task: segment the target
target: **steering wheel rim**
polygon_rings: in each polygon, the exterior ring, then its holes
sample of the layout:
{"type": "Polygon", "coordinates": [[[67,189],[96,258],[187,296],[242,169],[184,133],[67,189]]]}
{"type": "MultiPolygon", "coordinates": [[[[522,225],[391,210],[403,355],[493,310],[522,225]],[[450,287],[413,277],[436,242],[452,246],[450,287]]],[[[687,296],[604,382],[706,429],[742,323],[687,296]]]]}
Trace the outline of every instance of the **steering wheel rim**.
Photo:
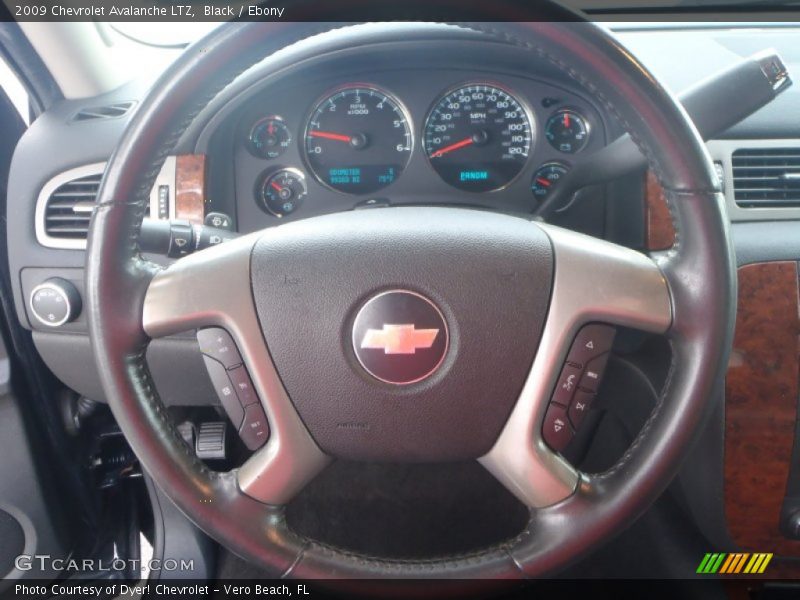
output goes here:
{"type": "MultiPolygon", "coordinates": [[[[620,291],[615,302],[629,294],[636,300],[626,314],[613,313],[612,320],[663,333],[669,338],[673,357],[668,380],[654,412],[629,450],[611,470],[596,476],[567,472],[562,462],[547,463],[540,444],[529,451],[538,471],[507,457],[542,421],[541,391],[514,405],[524,418],[512,418],[482,463],[533,509],[527,528],[514,539],[473,554],[422,561],[400,561],[355,555],[298,536],[288,528],[281,505],[308,479],[287,451],[280,454],[286,468],[271,471],[285,495],[258,486],[265,471],[220,474],[210,471],[190,452],[170,422],[149,374],[144,354],[150,337],[174,332],[176,326],[197,326],[215,307],[193,306],[190,316],[147,311],[168,297],[158,292],[192,280],[212,254],[203,253],[183,259],[164,272],[141,258],[136,241],[150,187],[171,147],[208,98],[260,58],[308,36],[341,26],[333,24],[233,24],[215,31],[186,52],[163,75],[138,110],[107,167],[94,216],[87,255],[87,313],[99,372],[110,406],[132,448],[155,481],[198,526],[238,554],[287,577],[530,577],[550,574],[590,550],[643,512],[671,480],[702,424],[714,383],[720,380],[731,342],[734,318],[735,270],[724,207],[715,173],[701,140],[674,98],[607,33],[593,24],[548,21],[462,25],[545,57],[593,92],[619,119],[644,152],[665,191],[678,232],[676,247],[644,264],[630,252],[603,242],[586,255],[590,238],[544,226],[561,262],[566,255],[585,267],[607,252],[611,271],[632,275],[632,285],[620,291]],[[653,317],[637,286],[645,282],[646,292],[659,297],[659,315],[653,317]],[[568,495],[541,493],[549,480],[574,486],[568,495]]],[[[567,324],[554,323],[539,348],[556,364],[579,320],[609,314],[583,305],[567,324]]],[[[303,438],[302,424],[275,375],[271,382],[256,382],[272,398],[283,395],[282,413],[277,415],[274,401],[267,406],[269,421],[287,419],[303,438]]],[[[248,251],[256,241],[255,235],[213,251],[218,264],[248,251]]],[[[476,19],[519,14],[512,2],[496,2],[476,19]]],[[[317,448],[302,466],[322,469],[329,459],[317,448]]],[[[243,348],[272,364],[262,339],[262,348],[243,348]]],[[[262,461],[277,461],[275,447],[263,449],[262,461]]],[[[559,15],[572,22],[575,16],[552,7],[547,16],[559,15]]],[[[313,440],[306,429],[302,448],[312,448],[313,440]]],[[[424,15],[424,1],[410,3],[424,15]]]]}

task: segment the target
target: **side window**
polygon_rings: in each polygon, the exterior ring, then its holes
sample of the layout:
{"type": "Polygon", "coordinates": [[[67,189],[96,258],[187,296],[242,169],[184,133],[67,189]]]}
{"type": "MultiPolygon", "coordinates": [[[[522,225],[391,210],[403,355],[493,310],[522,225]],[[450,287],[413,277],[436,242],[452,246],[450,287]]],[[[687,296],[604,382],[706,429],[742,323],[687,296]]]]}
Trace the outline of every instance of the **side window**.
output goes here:
{"type": "Polygon", "coordinates": [[[8,66],[4,60],[0,56],[0,86],[4,91],[16,108],[25,124],[29,126],[29,100],[27,92],[15,74],[8,66]]]}

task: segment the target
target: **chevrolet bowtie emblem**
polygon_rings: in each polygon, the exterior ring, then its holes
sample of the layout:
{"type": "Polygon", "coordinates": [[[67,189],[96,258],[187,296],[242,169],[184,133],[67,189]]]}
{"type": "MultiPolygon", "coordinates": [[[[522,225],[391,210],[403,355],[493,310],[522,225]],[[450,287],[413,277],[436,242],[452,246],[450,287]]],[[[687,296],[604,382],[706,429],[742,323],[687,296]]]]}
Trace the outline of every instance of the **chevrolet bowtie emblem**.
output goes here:
{"type": "Polygon", "coordinates": [[[385,354],[415,354],[417,349],[426,349],[432,346],[440,329],[416,329],[414,324],[384,324],[382,329],[367,329],[361,344],[361,348],[370,349],[382,349],[385,354]]]}

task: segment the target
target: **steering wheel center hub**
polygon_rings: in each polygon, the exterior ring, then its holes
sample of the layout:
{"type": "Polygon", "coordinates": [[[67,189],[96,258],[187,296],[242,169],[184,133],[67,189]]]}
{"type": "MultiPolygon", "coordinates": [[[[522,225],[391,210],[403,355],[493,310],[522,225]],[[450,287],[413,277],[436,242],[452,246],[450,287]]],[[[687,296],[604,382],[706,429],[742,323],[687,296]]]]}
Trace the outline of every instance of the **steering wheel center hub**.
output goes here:
{"type": "Polygon", "coordinates": [[[480,211],[449,208],[388,208],[322,216],[267,231],[255,245],[251,267],[253,294],[267,344],[286,391],[315,440],[327,454],[357,460],[415,461],[475,459],[489,451],[508,417],[529,372],[548,308],[553,268],[552,250],[547,235],[536,225],[524,219],[480,211]]]}

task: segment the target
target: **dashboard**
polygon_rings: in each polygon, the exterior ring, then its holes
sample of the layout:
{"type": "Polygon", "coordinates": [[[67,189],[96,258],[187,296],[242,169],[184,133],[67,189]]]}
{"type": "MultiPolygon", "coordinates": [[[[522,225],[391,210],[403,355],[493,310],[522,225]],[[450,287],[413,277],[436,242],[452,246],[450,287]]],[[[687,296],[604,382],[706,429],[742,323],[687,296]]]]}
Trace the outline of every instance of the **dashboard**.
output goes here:
{"type": "MultiPolygon", "coordinates": [[[[220,105],[214,118],[195,134],[194,151],[207,156],[207,211],[229,214],[238,232],[244,233],[322,214],[374,207],[406,205],[457,205],[516,214],[531,214],[571,168],[601,148],[619,131],[617,124],[575,83],[542,61],[538,70],[505,45],[421,40],[416,43],[388,42],[373,45],[368,54],[360,53],[357,59],[347,50],[335,51],[289,67],[269,80],[257,80],[220,105]]],[[[584,190],[580,211],[565,203],[557,211],[555,221],[597,236],[605,236],[605,188],[584,190]]]]}
{"type": "Polygon", "coordinates": [[[293,220],[324,213],[385,204],[466,204],[497,210],[530,213],[574,163],[605,144],[605,124],[599,112],[587,99],[548,82],[485,71],[417,68],[388,69],[378,73],[350,73],[309,81],[305,76],[274,86],[247,102],[237,114],[233,158],[239,228],[245,231],[261,228],[282,219],[293,220]]]}

